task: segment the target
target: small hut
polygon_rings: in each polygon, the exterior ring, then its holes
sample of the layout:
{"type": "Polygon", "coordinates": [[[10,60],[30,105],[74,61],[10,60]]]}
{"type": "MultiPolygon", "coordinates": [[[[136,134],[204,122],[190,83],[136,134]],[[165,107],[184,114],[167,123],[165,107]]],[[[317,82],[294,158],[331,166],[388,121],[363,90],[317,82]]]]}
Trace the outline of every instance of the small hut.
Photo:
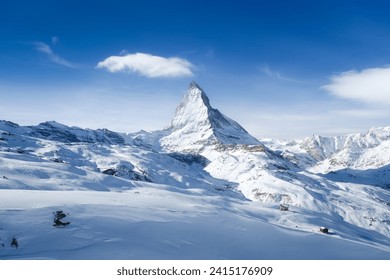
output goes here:
{"type": "Polygon", "coordinates": [[[329,233],[329,229],[325,227],[320,227],[320,232],[328,234],[326,233],[329,233]]]}

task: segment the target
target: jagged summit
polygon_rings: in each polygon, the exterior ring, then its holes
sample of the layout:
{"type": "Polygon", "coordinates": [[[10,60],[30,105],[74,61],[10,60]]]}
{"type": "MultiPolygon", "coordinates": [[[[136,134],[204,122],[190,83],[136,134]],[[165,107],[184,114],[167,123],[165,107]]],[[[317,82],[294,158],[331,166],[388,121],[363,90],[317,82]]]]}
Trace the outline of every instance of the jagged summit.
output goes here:
{"type": "Polygon", "coordinates": [[[193,89],[196,88],[202,91],[203,91],[199,85],[194,81],[192,81],[189,86],[189,89],[193,89]]]}
{"type": "MultiPolygon", "coordinates": [[[[206,106],[211,107],[210,104],[208,97],[205,93],[203,89],[194,81],[193,80],[190,84],[186,94],[185,97],[188,95],[190,97],[197,98],[201,98],[201,99],[204,103],[206,106]]],[[[182,103],[184,100],[183,98],[182,103]]]]}
{"type": "Polygon", "coordinates": [[[363,170],[370,169],[375,169],[381,167],[388,166],[390,161],[390,154],[386,152],[390,149],[390,127],[380,127],[376,128],[371,128],[368,132],[364,133],[350,134],[342,136],[324,137],[316,135],[307,138],[303,140],[300,146],[303,149],[318,162],[312,169],[316,172],[326,172],[340,170],[348,168],[363,170]]]}
{"type": "Polygon", "coordinates": [[[161,139],[161,145],[168,150],[189,150],[198,151],[206,145],[221,144],[245,144],[258,145],[261,143],[252,136],[236,122],[225,116],[216,109],[212,108],[208,97],[201,87],[196,82],[191,82],[185,95],[176,110],[169,129],[171,133],[161,139]]]}
{"type": "Polygon", "coordinates": [[[204,91],[194,82],[191,83],[185,95],[176,110],[170,126],[174,129],[179,129],[187,125],[191,122],[207,122],[209,117],[209,113],[212,109],[208,98],[204,91]]]}

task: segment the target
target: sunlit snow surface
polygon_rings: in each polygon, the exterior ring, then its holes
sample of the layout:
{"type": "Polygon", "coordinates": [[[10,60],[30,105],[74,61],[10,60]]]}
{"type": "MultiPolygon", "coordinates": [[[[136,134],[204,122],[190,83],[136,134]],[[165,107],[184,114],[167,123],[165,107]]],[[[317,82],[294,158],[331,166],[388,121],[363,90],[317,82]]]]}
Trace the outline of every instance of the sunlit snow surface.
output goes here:
{"type": "Polygon", "coordinates": [[[88,130],[52,122],[26,127],[0,120],[0,259],[390,259],[390,152],[390,128],[371,129],[368,133],[334,137],[313,136],[303,140],[289,141],[266,139],[256,140],[238,124],[211,107],[208,98],[196,83],[192,83],[168,128],[154,132],[142,131],[125,135],[106,130],[88,130]],[[53,227],[53,211],[62,210],[70,214],[65,218],[71,224],[62,228],[53,227]],[[13,237],[18,240],[19,248],[10,247],[13,237]],[[279,211],[280,204],[288,205],[290,211],[279,211]],[[329,227],[329,234],[320,233],[319,227],[329,227]]]}
{"type": "MultiPolygon", "coordinates": [[[[99,173],[90,168],[88,164],[80,166],[40,159],[36,156],[9,152],[1,152],[0,170],[5,178],[0,178],[0,238],[5,247],[0,247],[0,258],[5,259],[390,259],[390,243],[388,238],[374,230],[366,229],[345,221],[341,216],[291,205],[289,212],[280,212],[279,204],[249,201],[236,191],[224,188],[222,182],[198,171],[196,166],[191,170],[196,180],[187,180],[187,185],[180,184],[172,169],[176,168],[178,174],[185,174],[188,165],[175,162],[161,177],[172,184],[139,182],[99,173]],[[65,219],[72,224],[63,228],[53,228],[53,211],[62,210],[70,215],[65,219]],[[326,235],[319,232],[319,226],[329,226],[330,234],[326,235]],[[20,244],[18,250],[9,246],[14,236],[20,244]],[[215,180],[215,185],[207,182],[215,180]],[[197,177],[203,175],[202,181],[197,177]]],[[[139,158],[139,162],[132,160],[137,165],[148,160],[151,167],[162,169],[163,163],[167,163],[167,158],[148,158],[148,153],[134,149],[127,160],[139,158]]],[[[75,163],[80,162],[80,157],[72,154],[75,163]]],[[[99,158],[93,157],[95,161],[108,163],[99,158]]],[[[72,149],[80,149],[78,145],[72,145],[72,149]]],[[[106,160],[115,160],[112,154],[106,160]]],[[[84,154],[89,150],[81,149],[84,154]]],[[[123,161],[124,154],[119,153],[123,161]]]]}
{"type": "Polygon", "coordinates": [[[327,215],[294,208],[289,212],[280,212],[276,206],[265,206],[260,203],[212,195],[200,189],[183,190],[171,187],[141,183],[124,192],[1,190],[0,206],[1,236],[6,246],[0,250],[0,258],[5,259],[390,259],[390,248],[387,239],[371,231],[363,230],[347,224],[339,224],[327,215]],[[61,209],[70,214],[65,218],[72,223],[64,228],[52,227],[52,212],[61,209]],[[318,224],[327,224],[331,229],[331,235],[325,235],[318,232],[318,224]],[[12,237],[18,237],[19,249],[8,247],[12,237]],[[296,225],[296,230],[282,227],[296,225]]]}

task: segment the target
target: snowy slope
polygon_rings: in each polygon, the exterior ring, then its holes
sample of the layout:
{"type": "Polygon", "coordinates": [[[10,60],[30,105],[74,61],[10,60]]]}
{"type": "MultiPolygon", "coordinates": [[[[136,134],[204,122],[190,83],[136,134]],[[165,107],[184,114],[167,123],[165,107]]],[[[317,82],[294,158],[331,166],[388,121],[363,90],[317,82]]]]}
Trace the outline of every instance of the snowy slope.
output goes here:
{"type": "MultiPolygon", "coordinates": [[[[7,177],[1,180],[0,189],[8,188],[35,189],[83,189],[108,190],[114,188],[125,188],[132,185],[132,181],[145,181],[187,188],[195,186],[200,186],[211,190],[220,189],[226,189],[227,182],[212,177],[202,169],[205,159],[200,156],[187,157],[179,153],[160,153],[147,149],[141,149],[137,146],[123,145],[112,145],[101,143],[64,143],[55,141],[38,139],[27,136],[18,136],[14,135],[11,141],[4,141],[5,145],[0,146],[0,177],[7,177]],[[127,179],[131,181],[123,181],[127,179]]],[[[238,193],[230,190],[231,195],[241,195],[238,193]]]]}
{"type": "Polygon", "coordinates": [[[283,164],[279,157],[262,151],[250,152],[240,149],[220,153],[213,152],[215,157],[205,169],[215,177],[238,183],[237,188],[250,200],[259,201],[270,204],[279,203],[296,206],[313,211],[324,213],[363,228],[376,230],[390,238],[390,217],[389,213],[390,197],[389,191],[360,181],[339,180],[338,176],[334,178],[315,174],[295,168],[291,165],[283,164]],[[370,225],[368,218],[373,218],[378,222],[370,225]]]}
{"type": "Polygon", "coordinates": [[[314,136],[301,141],[257,140],[238,124],[210,106],[209,98],[197,84],[192,83],[177,110],[170,126],[162,131],[121,134],[104,129],[93,130],[70,127],[54,122],[25,127],[6,121],[0,121],[0,229],[0,243],[7,245],[13,237],[17,237],[21,245],[17,251],[8,246],[0,247],[0,258],[119,259],[317,259],[390,259],[390,193],[388,187],[390,181],[389,158],[389,128],[372,129],[368,134],[333,137],[314,136]],[[61,229],[53,228],[51,214],[55,209],[70,212],[71,226],[61,229]],[[330,227],[331,235],[319,234],[319,226],[330,227]],[[279,204],[288,204],[290,211],[279,211],[279,204]]]}
{"type": "Polygon", "coordinates": [[[0,198],[0,218],[1,224],[0,237],[6,246],[0,249],[0,259],[390,259],[388,240],[372,231],[365,230],[331,221],[327,215],[309,212],[298,208],[290,212],[282,213],[275,207],[266,207],[262,204],[212,195],[198,189],[183,190],[165,186],[136,182],[137,187],[131,190],[120,192],[72,191],[28,191],[2,190],[0,198]],[[71,222],[69,226],[62,228],[52,227],[52,212],[60,209],[69,214],[65,219],[71,222]],[[333,229],[330,235],[319,234],[317,225],[326,223],[333,229]],[[8,245],[13,237],[17,237],[19,249],[12,248],[8,245]],[[283,226],[291,224],[299,228],[289,229],[283,226]],[[344,234],[348,230],[354,233],[350,236],[344,234]]]}
{"type": "Polygon", "coordinates": [[[14,143],[29,143],[29,149],[1,152],[0,175],[5,177],[0,178],[0,228],[0,241],[6,245],[0,252],[0,258],[5,259],[150,259],[300,259],[336,259],[340,258],[357,259],[389,259],[389,245],[384,235],[356,226],[320,211],[311,211],[302,207],[291,206],[292,212],[283,213],[278,210],[278,204],[273,203],[267,204],[249,201],[231,189],[235,185],[230,181],[214,179],[202,171],[201,161],[182,161],[175,159],[179,155],[161,154],[131,146],[77,143],[70,144],[21,136],[17,138],[14,143]],[[151,180],[164,180],[170,185],[138,181],[122,174],[112,176],[101,172],[117,166],[118,162],[131,166],[139,172],[145,167],[151,180]],[[71,226],[61,229],[52,227],[52,212],[60,209],[70,213],[71,226]],[[324,236],[317,231],[320,224],[332,228],[333,235],[324,236]],[[13,237],[17,237],[20,247],[16,250],[8,245],[13,237]],[[323,248],[321,255],[313,254],[313,248],[323,248]],[[229,188],[223,184],[230,184],[229,188]]]}

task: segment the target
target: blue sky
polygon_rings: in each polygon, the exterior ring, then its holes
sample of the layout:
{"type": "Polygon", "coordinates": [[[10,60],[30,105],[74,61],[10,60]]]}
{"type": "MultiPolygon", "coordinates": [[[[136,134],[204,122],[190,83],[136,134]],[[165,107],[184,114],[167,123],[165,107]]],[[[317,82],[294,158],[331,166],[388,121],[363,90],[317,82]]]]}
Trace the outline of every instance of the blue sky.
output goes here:
{"type": "Polygon", "coordinates": [[[132,132],[142,129],[153,130],[167,126],[189,83],[194,80],[206,91],[213,106],[237,121],[256,137],[301,138],[312,134],[333,135],[367,130],[373,126],[390,126],[390,47],[390,5],[383,1],[191,1],[68,1],[0,1],[0,118],[23,124],[36,124],[50,119],[69,125],[92,128],[108,128],[115,131],[132,132]]]}

